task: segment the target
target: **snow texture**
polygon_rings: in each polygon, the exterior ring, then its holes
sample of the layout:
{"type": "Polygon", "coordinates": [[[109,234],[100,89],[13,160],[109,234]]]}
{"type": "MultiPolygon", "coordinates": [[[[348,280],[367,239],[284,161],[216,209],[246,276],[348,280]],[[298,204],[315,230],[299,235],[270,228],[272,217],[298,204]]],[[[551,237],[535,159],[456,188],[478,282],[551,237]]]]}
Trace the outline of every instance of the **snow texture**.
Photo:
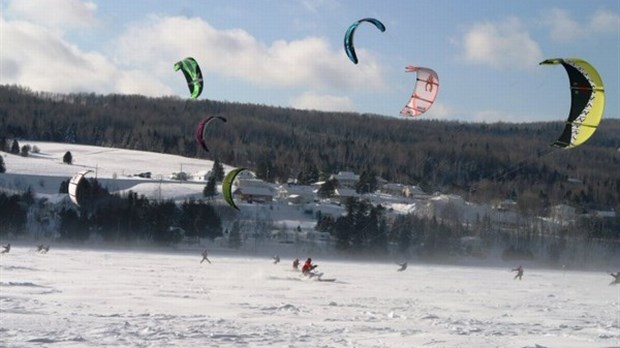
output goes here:
{"type": "Polygon", "coordinates": [[[327,278],[336,278],[336,282],[320,282],[303,277],[291,267],[291,258],[274,265],[270,257],[235,256],[218,250],[209,253],[212,264],[200,264],[200,250],[157,251],[53,248],[46,254],[38,254],[34,248],[14,246],[8,254],[0,255],[0,347],[11,347],[275,347],[611,347],[620,345],[620,285],[609,287],[610,276],[602,272],[583,272],[526,268],[523,280],[514,280],[509,268],[482,268],[410,264],[405,272],[397,272],[398,265],[388,263],[369,263],[313,258],[327,278]]]}

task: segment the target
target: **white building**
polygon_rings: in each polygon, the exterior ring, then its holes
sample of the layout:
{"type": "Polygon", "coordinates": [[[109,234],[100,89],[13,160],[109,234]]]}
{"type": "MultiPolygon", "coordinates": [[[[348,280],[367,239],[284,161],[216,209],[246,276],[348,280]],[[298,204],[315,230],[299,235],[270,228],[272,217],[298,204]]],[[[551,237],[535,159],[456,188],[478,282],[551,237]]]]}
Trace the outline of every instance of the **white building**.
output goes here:
{"type": "Polygon", "coordinates": [[[241,179],[237,178],[237,189],[233,192],[240,196],[241,201],[252,202],[258,202],[263,203],[272,202],[275,194],[275,190],[272,186],[265,182],[261,180],[252,178],[243,178],[241,179]]]}
{"type": "Polygon", "coordinates": [[[565,204],[561,204],[550,207],[550,217],[555,221],[561,224],[566,224],[574,222],[576,217],[576,210],[575,208],[565,204]]]}
{"type": "Polygon", "coordinates": [[[311,186],[301,185],[287,185],[280,185],[278,188],[278,198],[287,201],[292,204],[303,204],[313,202],[316,198],[316,189],[311,186]]]}
{"type": "Polygon", "coordinates": [[[359,180],[359,175],[355,174],[352,172],[344,171],[342,171],[337,174],[331,176],[330,178],[332,179],[336,179],[339,183],[339,187],[343,187],[353,188],[359,180]]]}

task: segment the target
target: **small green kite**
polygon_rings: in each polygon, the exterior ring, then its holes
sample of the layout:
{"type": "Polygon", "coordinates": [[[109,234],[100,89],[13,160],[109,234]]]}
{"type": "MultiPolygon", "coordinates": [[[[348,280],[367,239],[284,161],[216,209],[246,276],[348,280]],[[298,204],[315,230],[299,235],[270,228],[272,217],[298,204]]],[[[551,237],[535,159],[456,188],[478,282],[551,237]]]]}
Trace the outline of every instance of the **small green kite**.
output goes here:
{"type": "Polygon", "coordinates": [[[199,66],[195,59],[191,57],[188,57],[174,64],[174,71],[182,71],[186,79],[191,95],[192,99],[197,99],[202,92],[203,88],[203,77],[199,66]]]}
{"type": "Polygon", "coordinates": [[[241,171],[246,170],[246,168],[237,168],[230,171],[225,177],[223,181],[222,188],[224,198],[227,203],[233,208],[237,210],[240,210],[236,205],[233,200],[232,193],[232,185],[234,181],[237,176],[241,171]]]}

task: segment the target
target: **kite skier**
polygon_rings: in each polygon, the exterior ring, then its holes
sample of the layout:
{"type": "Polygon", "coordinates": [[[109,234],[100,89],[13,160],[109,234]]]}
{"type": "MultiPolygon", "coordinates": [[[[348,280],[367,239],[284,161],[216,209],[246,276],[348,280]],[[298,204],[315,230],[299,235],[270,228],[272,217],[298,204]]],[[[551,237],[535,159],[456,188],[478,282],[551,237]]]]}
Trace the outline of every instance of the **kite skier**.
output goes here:
{"type": "Polygon", "coordinates": [[[513,279],[515,279],[519,278],[519,280],[521,280],[523,275],[524,270],[523,269],[521,265],[519,265],[519,267],[511,270],[514,272],[515,270],[517,273],[513,279]]]}
{"type": "Polygon", "coordinates": [[[318,275],[312,271],[319,265],[314,264],[313,266],[312,261],[312,259],[308,257],[302,268],[302,274],[311,278],[312,277],[318,275]]]}
{"type": "Polygon", "coordinates": [[[613,272],[609,274],[613,277],[614,277],[614,280],[608,285],[620,284],[620,272],[613,273],[613,272]]]}
{"type": "Polygon", "coordinates": [[[200,263],[202,264],[205,260],[210,264],[211,264],[211,262],[208,258],[208,253],[206,248],[202,253],[203,258],[200,263]]]}

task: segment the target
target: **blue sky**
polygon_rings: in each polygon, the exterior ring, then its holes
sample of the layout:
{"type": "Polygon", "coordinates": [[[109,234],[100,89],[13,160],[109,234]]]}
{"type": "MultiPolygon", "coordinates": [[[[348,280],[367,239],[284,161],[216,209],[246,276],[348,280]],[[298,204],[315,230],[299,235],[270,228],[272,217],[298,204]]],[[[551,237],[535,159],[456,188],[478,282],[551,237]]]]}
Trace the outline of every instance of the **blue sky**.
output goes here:
{"type": "Polygon", "coordinates": [[[200,99],[242,102],[310,109],[374,113],[397,117],[413,89],[414,75],[403,71],[407,65],[430,67],[439,74],[440,92],[435,104],[422,118],[494,122],[519,122],[560,120],[566,118],[570,102],[567,75],[561,66],[538,66],[546,58],[575,57],[589,61],[601,73],[607,92],[606,118],[620,118],[620,0],[587,1],[481,0],[352,1],[324,0],[235,0],[219,1],[197,0],[101,0],[2,0],[0,19],[0,84],[17,84],[44,91],[144,94],[150,96],[174,95],[187,99],[188,93],[183,76],[171,68],[175,62],[187,56],[196,57],[205,75],[205,88],[200,99]],[[355,45],[360,63],[356,65],[349,61],[343,49],[343,35],[351,23],[366,16],[382,20],[388,30],[382,33],[368,23],[359,27],[355,35],[355,45]]]}

